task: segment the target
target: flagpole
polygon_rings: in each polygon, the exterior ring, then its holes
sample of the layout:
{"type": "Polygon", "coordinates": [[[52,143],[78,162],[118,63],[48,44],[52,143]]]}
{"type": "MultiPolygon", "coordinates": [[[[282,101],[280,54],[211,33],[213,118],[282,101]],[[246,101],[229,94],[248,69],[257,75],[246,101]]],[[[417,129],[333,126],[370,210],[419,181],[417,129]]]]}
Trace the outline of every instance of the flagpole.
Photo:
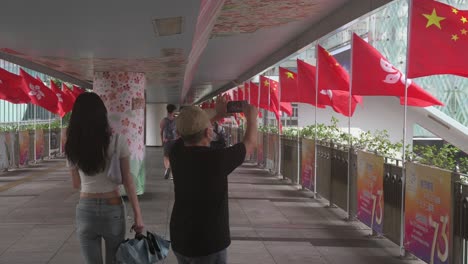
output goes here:
{"type": "MultiPolygon", "coordinates": [[[[349,144],[348,153],[348,161],[347,182],[347,206],[348,220],[352,220],[351,212],[350,212],[351,190],[351,181],[350,183],[351,175],[351,171],[352,167],[351,160],[352,154],[351,152],[353,148],[352,144],[351,129],[351,123],[352,101],[352,74],[350,74],[349,81],[349,99],[348,103],[349,108],[348,117],[348,146],[349,144]]],[[[353,60],[353,52],[352,54],[353,46],[353,30],[350,31],[351,43],[351,49],[350,60],[352,66],[353,60]]]]}
{"type": "Polygon", "coordinates": [[[408,0],[408,10],[407,33],[407,45],[406,56],[405,79],[405,88],[404,109],[403,132],[403,138],[402,161],[402,180],[401,211],[401,216],[400,223],[401,227],[400,236],[400,256],[405,256],[406,254],[404,246],[405,222],[405,202],[406,180],[406,143],[407,129],[406,131],[407,123],[407,105],[408,83],[408,77],[407,79],[409,60],[409,48],[411,25],[411,21],[412,1],[408,0]]]}
{"type": "MultiPolygon", "coordinates": [[[[268,98],[267,117],[268,123],[269,121],[269,110],[271,109],[271,105],[270,100],[271,100],[270,95],[270,88],[268,88],[268,98]]],[[[274,165],[274,159],[276,155],[274,154],[272,158],[273,158],[273,164],[272,168],[274,171],[275,166],[274,165]]],[[[259,86],[260,88],[261,86],[261,81],[259,86]]],[[[273,138],[273,134],[272,132],[272,136],[273,138]]],[[[274,153],[274,148],[273,151],[274,153]]]]}
{"type": "Polygon", "coordinates": [[[48,119],[49,123],[48,121],[49,137],[48,150],[49,154],[48,152],[48,156],[50,159],[50,155],[51,139],[51,113],[49,110],[49,121],[48,119]]]}
{"type": "MultiPolygon", "coordinates": [[[[258,97],[257,99],[258,103],[257,101],[258,105],[258,111],[262,111],[260,109],[260,100],[261,90],[259,85],[258,87],[258,97]]],[[[263,157],[263,161],[266,165],[266,160],[263,156],[262,159],[263,157]]],[[[265,153],[263,153],[263,149],[262,150],[262,155],[265,156],[265,153]]],[[[262,139],[260,140],[263,140],[263,135],[262,133],[262,139]]],[[[258,117],[258,112],[257,115],[258,117]]],[[[262,146],[263,147],[263,143],[262,146]]],[[[250,87],[250,84],[249,85],[250,87]]]]}
{"type": "Polygon", "coordinates": [[[37,145],[36,147],[37,137],[37,105],[34,105],[34,163],[37,163],[36,151],[37,145]]]}
{"type": "MultiPolygon", "coordinates": [[[[280,105],[280,96],[281,92],[280,91],[280,86],[278,81],[278,90],[279,88],[278,95],[278,107],[277,112],[278,110],[278,171],[276,175],[276,176],[280,176],[281,174],[281,124],[280,105]]],[[[269,77],[269,91],[271,88],[271,80],[269,77]]]]}
{"type": "Polygon", "coordinates": [[[314,189],[313,191],[314,195],[314,199],[317,199],[317,143],[318,139],[317,130],[317,117],[318,97],[318,77],[319,68],[318,57],[318,48],[319,40],[317,40],[315,47],[316,68],[315,79],[315,98],[314,125],[314,158],[314,189]]]}

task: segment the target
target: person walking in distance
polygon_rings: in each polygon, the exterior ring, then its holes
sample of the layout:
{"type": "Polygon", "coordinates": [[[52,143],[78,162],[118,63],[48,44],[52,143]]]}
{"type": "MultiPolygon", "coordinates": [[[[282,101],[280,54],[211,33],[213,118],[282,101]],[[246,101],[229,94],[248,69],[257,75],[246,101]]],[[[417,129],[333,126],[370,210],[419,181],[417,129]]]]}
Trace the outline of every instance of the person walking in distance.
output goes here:
{"type": "Polygon", "coordinates": [[[256,107],[246,104],[243,110],[247,121],[246,132],[242,142],[226,148],[211,148],[210,143],[214,135],[211,122],[226,116],[227,101],[220,96],[215,105],[216,112],[212,118],[202,109],[196,106],[188,106],[183,108],[176,120],[177,131],[180,137],[175,143],[170,154],[170,159],[174,183],[175,200],[170,222],[170,234],[173,250],[179,264],[227,264],[227,247],[231,244],[230,236],[228,198],[228,177],[230,173],[244,162],[247,153],[253,152],[257,141],[257,111],[256,107]]]}
{"type": "Polygon", "coordinates": [[[119,153],[122,182],[124,186],[131,205],[133,209],[134,221],[132,228],[136,233],[142,233],[144,225],[133,179],[130,170],[129,158],[130,154],[125,136],[116,134],[112,135],[108,121],[106,108],[100,97],[94,93],[83,93],[78,96],[74,105],[67,130],[67,140],[65,144],[65,152],[72,179],[73,187],[80,190],[80,198],[76,210],[76,216],[77,236],[79,240],[82,255],[86,264],[99,264],[103,263],[101,240],[105,240],[105,264],[116,264],[115,255],[120,244],[125,239],[126,221],[124,206],[119,191],[119,185],[110,180],[107,176],[110,166],[110,161],[113,153],[119,153]]]}
{"type": "Polygon", "coordinates": [[[166,107],[167,112],[167,116],[161,120],[160,125],[160,133],[161,141],[163,145],[164,165],[165,169],[164,178],[168,180],[171,173],[171,168],[169,158],[169,154],[172,147],[177,137],[176,128],[175,118],[175,114],[176,106],[172,104],[168,104],[166,107]]]}

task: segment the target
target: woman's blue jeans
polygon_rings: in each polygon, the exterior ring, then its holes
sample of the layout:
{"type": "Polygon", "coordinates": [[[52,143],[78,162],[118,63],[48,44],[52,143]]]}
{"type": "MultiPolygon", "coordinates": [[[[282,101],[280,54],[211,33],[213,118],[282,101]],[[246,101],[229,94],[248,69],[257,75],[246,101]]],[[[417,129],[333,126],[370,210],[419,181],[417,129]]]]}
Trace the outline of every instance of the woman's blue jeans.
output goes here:
{"type": "Polygon", "coordinates": [[[103,259],[100,240],[104,239],[105,243],[105,248],[106,264],[111,264],[115,263],[115,258],[116,252],[120,244],[125,239],[125,211],[123,203],[119,205],[108,205],[106,199],[92,198],[81,198],[76,208],[76,215],[77,235],[80,243],[82,256],[87,264],[103,264],[103,259]]]}

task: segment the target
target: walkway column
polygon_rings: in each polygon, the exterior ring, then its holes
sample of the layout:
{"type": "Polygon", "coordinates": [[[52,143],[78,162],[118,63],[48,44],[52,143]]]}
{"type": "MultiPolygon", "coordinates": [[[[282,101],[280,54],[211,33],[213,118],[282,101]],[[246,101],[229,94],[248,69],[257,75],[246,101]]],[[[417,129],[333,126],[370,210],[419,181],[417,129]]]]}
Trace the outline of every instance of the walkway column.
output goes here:
{"type": "Polygon", "coordinates": [[[134,178],[137,194],[139,195],[144,193],[145,183],[145,156],[144,127],[145,89],[146,79],[144,73],[121,72],[95,72],[94,79],[93,90],[103,99],[108,111],[108,117],[113,133],[118,133],[126,137],[128,142],[130,153],[130,164],[131,172],[134,178]]]}

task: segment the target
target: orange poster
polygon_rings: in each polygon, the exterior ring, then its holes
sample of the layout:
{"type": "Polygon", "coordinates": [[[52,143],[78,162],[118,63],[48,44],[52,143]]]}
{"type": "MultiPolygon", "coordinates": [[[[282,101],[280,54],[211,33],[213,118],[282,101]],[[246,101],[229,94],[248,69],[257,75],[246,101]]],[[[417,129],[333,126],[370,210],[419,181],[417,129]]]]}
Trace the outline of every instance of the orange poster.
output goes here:
{"type": "Polygon", "coordinates": [[[416,256],[428,263],[441,264],[449,263],[450,233],[451,199],[452,195],[451,182],[451,172],[419,164],[408,163],[406,167],[405,217],[405,229],[404,244],[405,248],[416,256]]]}

